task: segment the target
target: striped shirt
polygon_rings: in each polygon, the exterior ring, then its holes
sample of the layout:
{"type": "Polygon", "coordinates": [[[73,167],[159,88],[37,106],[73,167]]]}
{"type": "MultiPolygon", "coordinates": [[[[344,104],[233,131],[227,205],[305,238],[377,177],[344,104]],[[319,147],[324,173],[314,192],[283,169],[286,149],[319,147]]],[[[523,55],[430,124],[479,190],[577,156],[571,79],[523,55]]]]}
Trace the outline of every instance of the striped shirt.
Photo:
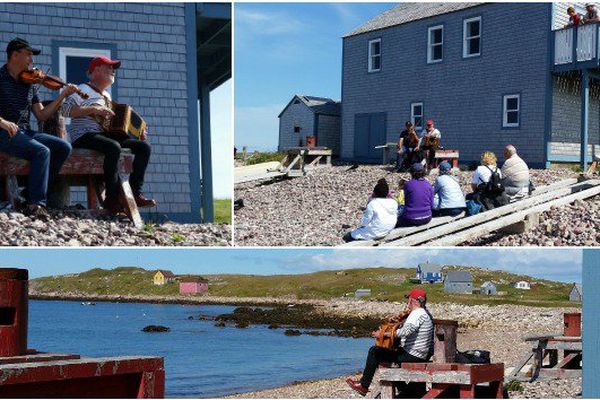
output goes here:
{"type": "Polygon", "coordinates": [[[34,89],[34,85],[28,85],[14,79],[9,73],[6,63],[0,70],[0,117],[4,119],[19,125],[22,128],[30,128],[30,123],[31,105],[41,103],[34,89]]]}
{"type": "MultiPolygon", "coordinates": [[[[88,95],[89,99],[84,99],[76,93],[74,93],[66,99],[62,107],[62,113],[65,117],[69,117],[74,106],[82,107],[97,106],[107,107],[107,103],[103,95],[109,100],[111,100],[110,94],[106,90],[102,92],[102,95],[90,87],[88,84],[85,83],[78,86],[80,90],[88,95]]],[[[67,126],[67,130],[71,143],[73,143],[86,133],[93,132],[103,133],[102,126],[98,123],[94,117],[86,116],[87,117],[71,118],[71,123],[67,126]]]]}
{"type": "Polygon", "coordinates": [[[403,326],[396,331],[395,336],[401,339],[401,344],[404,350],[413,356],[426,360],[432,352],[433,344],[434,324],[431,316],[427,310],[423,308],[417,308],[411,312],[403,326]]]}

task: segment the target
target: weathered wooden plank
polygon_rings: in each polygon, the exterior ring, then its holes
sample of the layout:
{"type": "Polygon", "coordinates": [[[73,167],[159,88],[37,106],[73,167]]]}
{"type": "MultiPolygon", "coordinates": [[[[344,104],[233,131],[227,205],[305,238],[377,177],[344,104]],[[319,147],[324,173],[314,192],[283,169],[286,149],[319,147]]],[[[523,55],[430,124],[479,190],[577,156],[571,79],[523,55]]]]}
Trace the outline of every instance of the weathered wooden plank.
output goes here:
{"type": "MultiPolygon", "coordinates": [[[[500,218],[507,215],[516,215],[515,212],[526,211],[525,215],[514,221],[516,222],[523,220],[525,216],[533,212],[537,212],[535,206],[552,201],[556,201],[562,198],[566,198],[591,186],[597,185],[600,181],[596,180],[588,180],[561,189],[546,191],[504,206],[440,226],[417,235],[413,235],[404,239],[384,244],[382,246],[409,246],[416,245],[428,242],[432,240],[449,240],[448,235],[453,234],[457,235],[456,232],[483,224],[500,218]]],[[[499,227],[510,225],[508,222],[507,224],[499,227]]]]}
{"type": "Polygon", "coordinates": [[[126,213],[132,222],[135,227],[141,229],[144,224],[135,201],[129,182],[123,181],[121,185],[119,194],[126,213]]]}
{"type": "Polygon", "coordinates": [[[279,177],[285,176],[288,174],[284,172],[268,172],[258,175],[243,176],[238,178],[235,178],[235,184],[237,184],[254,181],[268,179],[273,179],[279,177]]]}
{"type": "Polygon", "coordinates": [[[471,375],[469,371],[426,371],[412,370],[401,368],[392,368],[388,369],[382,370],[379,378],[381,382],[414,382],[437,383],[462,384],[471,384],[471,375]]]}
{"type": "Polygon", "coordinates": [[[575,201],[591,197],[600,194],[600,185],[596,184],[596,186],[568,195],[544,203],[485,223],[468,229],[458,233],[427,242],[427,246],[453,246],[478,237],[485,234],[493,232],[505,226],[513,224],[522,220],[530,214],[539,212],[540,213],[548,210],[552,207],[556,207],[569,204],[575,201]]]}

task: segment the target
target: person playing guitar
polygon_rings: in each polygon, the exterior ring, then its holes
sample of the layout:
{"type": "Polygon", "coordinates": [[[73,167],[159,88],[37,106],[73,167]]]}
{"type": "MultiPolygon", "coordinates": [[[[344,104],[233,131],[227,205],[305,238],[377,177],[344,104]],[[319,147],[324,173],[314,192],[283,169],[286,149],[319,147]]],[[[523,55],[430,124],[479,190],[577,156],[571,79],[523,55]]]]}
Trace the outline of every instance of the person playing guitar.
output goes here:
{"type": "Polygon", "coordinates": [[[362,376],[360,380],[349,378],[346,381],[349,386],[361,395],[366,395],[375,373],[380,363],[384,362],[400,364],[404,362],[427,362],[433,352],[433,341],[434,327],[433,318],[426,307],[426,294],[424,290],[416,288],[404,297],[408,298],[406,311],[396,316],[389,318],[385,324],[378,330],[373,332],[372,336],[378,339],[375,346],[370,347],[362,376]],[[396,343],[392,348],[380,347],[376,345],[385,342],[386,338],[391,339],[392,335],[396,340],[391,341],[396,343]],[[386,329],[391,324],[398,324],[394,332],[386,329]],[[403,320],[403,324],[399,325],[403,320]]]}

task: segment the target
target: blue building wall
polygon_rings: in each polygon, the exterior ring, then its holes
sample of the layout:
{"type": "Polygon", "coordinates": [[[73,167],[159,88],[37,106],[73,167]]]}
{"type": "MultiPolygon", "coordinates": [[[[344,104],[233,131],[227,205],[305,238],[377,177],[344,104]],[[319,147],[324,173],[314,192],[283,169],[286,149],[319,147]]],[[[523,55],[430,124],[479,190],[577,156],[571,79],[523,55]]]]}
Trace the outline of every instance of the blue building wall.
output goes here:
{"type": "MultiPolygon", "coordinates": [[[[42,54],[35,58],[35,64],[44,70],[50,69],[58,75],[57,50],[60,45],[107,48],[113,49],[113,56],[123,61],[116,78],[117,96],[115,100],[132,105],[146,120],[149,126],[149,138],[153,151],[146,177],[145,193],[158,201],[159,205],[156,211],[178,221],[200,222],[200,181],[189,177],[198,177],[199,165],[198,150],[190,148],[198,143],[198,127],[190,113],[197,113],[197,100],[188,103],[188,96],[197,97],[188,84],[196,71],[188,68],[188,54],[196,55],[195,48],[187,49],[193,41],[186,41],[186,35],[196,32],[193,28],[186,33],[185,3],[39,3],[35,5],[24,3],[0,3],[0,46],[3,55],[7,43],[16,36],[25,38],[34,46],[42,49],[42,54]]],[[[47,100],[56,94],[42,88],[40,97],[47,100]]],[[[83,201],[85,194],[80,192],[74,197],[74,201],[83,201]]],[[[5,63],[5,56],[1,55],[1,64],[5,63]]]]}
{"type": "Polygon", "coordinates": [[[582,331],[583,349],[583,398],[600,398],[600,385],[598,385],[598,378],[600,375],[600,290],[597,289],[600,287],[600,251],[596,249],[583,249],[582,276],[582,282],[585,282],[587,288],[584,292],[583,299],[582,331]]]}
{"type": "Polygon", "coordinates": [[[341,157],[347,159],[354,159],[356,151],[354,147],[355,115],[367,113],[386,113],[386,141],[396,141],[405,121],[410,119],[410,103],[424,102],[424,119],[433,118],[442,133],[442,143],[444,147],[461,150],[461,162],[478,161],[481,151],[492,150],[500,157],[504,146],[509,143],[514,145],[531,166],[545,166],[545,108],[549,84],[549,38],[552,15],[552,4],[534,3],[490,3],[397,26],[344,38],[342,78],[342,132],[341,157]],[[482,16],[481,56],[463,59],[462,54],[463,19],[482,16]],[[514,129],[502,129],[502,99],[504,94],[521,94],[520,128],[514,129]],[[444,24],[443,63],[427,64],[427,27],[444,24]],[[382,55],[380,72],[367,73],[368,40],[381,38],[382,55]]]}

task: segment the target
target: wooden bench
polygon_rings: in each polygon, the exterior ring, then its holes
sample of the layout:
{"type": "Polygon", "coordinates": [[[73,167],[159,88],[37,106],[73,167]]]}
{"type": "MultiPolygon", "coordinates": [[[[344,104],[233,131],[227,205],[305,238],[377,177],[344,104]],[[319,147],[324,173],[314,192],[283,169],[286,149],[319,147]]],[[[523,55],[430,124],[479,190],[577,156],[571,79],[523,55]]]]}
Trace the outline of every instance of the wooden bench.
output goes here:
{"type": "MultiPolygon", "coordinates": [[[[99,202],[101,205],[104,200],[104,191],[102,187],[103,175],[103,163],[104,157],[100,152],[84,149],[73,149],[72,153],[63,165],[60,172],[60,181],[56,187],[50,188],[53,206],[66,206],[69,201],[69,186],[85,186],[87,190],[87,207],[91,210],[97,210],[99,202]]],[[[18,177],[29,175],[29,162],[0,152],[0,179],[5,177],[4,190],[5,197],[14,207],[19,197],[18,182],[18,177]]],[[[135,202],[131,188],[128,182],[123,180],[119,191],[119,195],[124,206],[126,213],[136,227],[143,227],[143,222],[135,202]]],[[[133,169],[133,161],[134,157],[129,150],[124,149],[119,164],[119,173],[130,174],[133,169]]]]}

